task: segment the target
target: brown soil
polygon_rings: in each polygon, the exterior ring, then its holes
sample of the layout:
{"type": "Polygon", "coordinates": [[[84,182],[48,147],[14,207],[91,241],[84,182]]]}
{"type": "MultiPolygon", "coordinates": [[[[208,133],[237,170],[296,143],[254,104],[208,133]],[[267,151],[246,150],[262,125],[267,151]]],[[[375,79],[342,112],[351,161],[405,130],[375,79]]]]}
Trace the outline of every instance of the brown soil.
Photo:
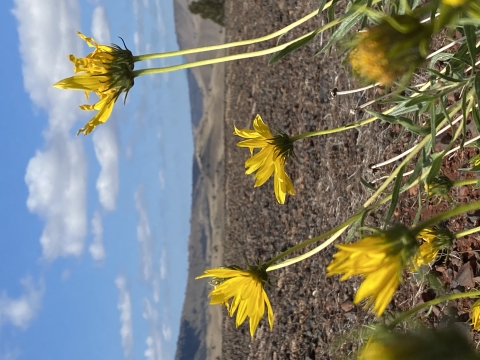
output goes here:
{"type": "MultiPolygon", "coordinates": [[[[340,224],[357,211],[372,192],[360,184],[360,176],[370,182],[389,173],[394,168],[390,165],[373,172],[368,166],[390,158],[411,146],[416,139],[398,128],[378,121],[364,127],[326,136],[295,142],[296,157],[289,160],[286,170],[294,182],[296,196],[289,196],[285,205],[279,205],[275,199],[272,179],[258,189],[253,187],[254,177],[245,175],[244,162],[249,157],[248,150],[235,146],[240,139],[232,135],[233,127],[249,128],[257,112],[270,127],[294,135],[308,131],[337,127],[360,119],[365,115],[351,110],[375,96],[375,90],[331,99],[328,92],[334,88],[344,90],[356,88],[352,77],[341,64],[342,59],[338,52],[312,57],[328,40],[327,33],[305,47],[271,66],[267,65],[268,58],[264,57],[228,63],[226,67],[226,141],[225,145],[227,221],[224,260],[225,265],[243,265],[246,261],[265,261],[301,241],[321,234],[340,224]]],[[[338,277],[325,277],[325,269],[336,250],[333,245],[314,257],[272,273],[273,287],[267,289],[275,315],[273,331],[269,330],[266,318],[262,319],[254,338],[250,337],[247,321],[236,330],[234,320],[224,314],[223,359],[331,359],[354,358],[363,341],[359,332],[363,325],[373,322],[374,318],[368,311],[351,303],[361,279],[339,282],[338,277]]],[[[456,242],[448,258],[443,257],[433,265],[432,272],[440,282],[440,289],[407,273],[404,282],[386,312],[396,313],[437,296],[442,292],[463,291],[475,285],[480,269],[476,250],[480,248],[480,237],[472,235],[456,242]]],[[[277,30],[314,10],[319,1],[261,0],[245,2],[226,0],[227,41],[258,37],[277,30]]],[[[455,311],[453,316],[450,307],[436,307],[424,321],[435,325],[449,317],[461,322],[469,321],[467,311],[473,300],[450,302],[455,311]]],[[[455,181],[470,175],[455,170],[476,154],[475,150],[467,149],[444,161],[442,173],[455,181]]],[[[417,199],[414,188],[398,205],[395,220],[411,226],[416,213],[417,199]]],[[[452,232],[476,226],[479,218],[475,215],[458,217],[445,224],[452,232]]],[[[319,16],[285,36],[281,41],[288,41],[326,22],[326,17],[319,16]]],[[[452,200],[462,203],[479,197],[480,191],[471,192],[469,186],[451,192],[452,200]]],[[[423,208],[422,219],[446,209],[449,203],[434,201],[423,208]]],[[[369,217],[369,225],[379,225],[381,211],[369,217]]],[[[274,46],[272,42],[247,47],[249,51],[274,46]]],[[[343,12],[342,6],[336,5],[337,15],[343,12]]]]}

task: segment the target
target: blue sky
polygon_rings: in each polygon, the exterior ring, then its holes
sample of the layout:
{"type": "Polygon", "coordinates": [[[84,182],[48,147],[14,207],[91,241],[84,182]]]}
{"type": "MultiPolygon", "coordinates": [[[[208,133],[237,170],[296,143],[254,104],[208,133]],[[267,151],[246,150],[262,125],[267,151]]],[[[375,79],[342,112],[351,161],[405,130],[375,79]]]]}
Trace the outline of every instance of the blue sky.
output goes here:
{"type": "MultiPolygon", "coordinates": [[[[0,239],[0,360],[31,359],[171,359],[174,355],[187,277],[187,247],[191,203],[193,143],[186,75],[183,71],[137,78],[124,106],[123,99],[118,101],[109,120],[86,137],[74,135],[93,115],[77,107],[87,102],[81,92],[53,89],[52,84],[73,74],[73,67],[66,55],[85,56],[90,50],[76,34],[78,30],[104,44],[121,43],[117,36],[122,37],[134,54],[178,50],[174,29],[172,0],[16,0],[0,2],[0,23],[4,52],[0,58],[1,86],[0,105],[4,112],[0,137],[0,239]]],[[[136,68],[171,65],[181,62],[183,58],[170,58],[140,64],[136,68]]]]}

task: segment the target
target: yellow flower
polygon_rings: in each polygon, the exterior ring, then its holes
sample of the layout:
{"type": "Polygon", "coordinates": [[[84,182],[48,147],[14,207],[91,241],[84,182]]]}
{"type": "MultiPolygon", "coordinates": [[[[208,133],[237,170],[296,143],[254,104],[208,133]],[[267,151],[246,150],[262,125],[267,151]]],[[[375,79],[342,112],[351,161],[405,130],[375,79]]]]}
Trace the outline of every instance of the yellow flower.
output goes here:
{"type": "Polygon", "coordinates": [[[99,111],[83,128],[81,128],[77,133],[89,134],[96,126],[107,121],[112,111],[114,104],[121,93],[125,92],[127,94],[129,90],[134,84],[134,77],[132,72],[134,67],[133,54],[127,49],[122,49],[118,46],[114,44],[112,46],[100,45],[93,39],[78,32],[76,33],[90,46],[96,49],[84,58],[77,58],[73,55],[69,55],[69,59],[74,63],[74,70],[75,76],[61,80],[52,86],[63,89],[84,90],[87,100],[91,91],[95,93],[99,96],[99,101],[92,105],[80,105],[81,110],[99,111]]]}
{"type": "Polygon", "coordinates": [[[418,245],[415,239],[406,227],[399,225],[388,231],[382,231],[363,238],[354,244],[335,245],[340,251],[335,254],[333,259],[327,268],[327,276],[342,275],[341,282],[354,275],[361,275],[365,279],[359,288],[354,299],[355,305],[367,298],[366,308],[373,304],[373,309],[378,317],[382,314],[393,296],[402,279],[402,271],[418,245]]]}
{"type": "Polygon", "coordinates": [[[415,17],[408,15],[400,15],[392,17],[386,16],[379,24],[370,28],[364,32],[359,33],[355,41],[355,43],[349,55],[349,61],[354,72],[361,77],[370,82],[377,82],[383,85],[389,85],[397,78],[402,75],[409,76],[420,63],[425,59],[432,31],[428,25],[424,25],[415,17]]]}
{"type": "Polygon", "coordinates": [[[464,4],[468,2],[470,0],[442,0],[443,4],[455,7],[464,5],[464,4]]]}
{"type": "Polygon", "coordinates": [[[413,263],[418,267],[424,264],[428,264],[434,260],[437,256],[440,250],[445,250],[451,247],[455,238],[453,234],[447,229],[442,228],[438,229],[425,228],[419,233],[417,237],[424,240],[424,243],[419,246],[417,253],[414,258],[413,263]]]}
{"type": "Polygon", "coordinates": [[[282,133],[275,136],[271,133],[269,128],[263,121],[260,115],[257,115],[253,122],[254,130],[246,129],[234,129],[234,134],[247,139],[238,143],[238,147],[248,147],[252,156],[245,162],[246,174],[251,174],[256,171],[255,178],[255,187],[262,186],[274,173],[274,190],[277,200],[280,204],[284,204],[287,193],[294,195],[295,193],[291,180],[285,171],[285,164],[287,157],[293,153],[293,143],[287,135],[282,133]],[[260,148],[259,152],[253,155],[254,148],[260,148]]]}
{"type": "Polygon", "coordinates": [[[374,341],[373,338],[370,338],[367,343],[362,349],[356,360],[380,360],[378,359],[387,360],[393,360],[395,359],[390,352],[388,347],[378,341],[374,341]]]}
{"type": "Polygon", "coordinates": [[[473,326],[473,330],[480,330],[480,300],[479,298],[472,306],[471,311],[472,313],[471,317],[471,321],[473,326]]]}
{"type": "Polygon", "coordinates": [[[243,270],[237,267],[227,268],[218,268],[207,270],[195,279],[209,277],[213,277],[214,290],[211,291],[209,295],[211,297],[210,304],[218,304],[225,305],[231,318],[237,310],[236,323],[236,327],[240,326],[249,316],[250,328],[250,333],[253,338],[256,329],[265,311],[265,304],[266,304],[270,329],[273,327],[274,314],[268,297],[264,289],[264,285],[268,283],[268,276],[264,268],[260,266],[249,266],[248,270],[243,270]]]}

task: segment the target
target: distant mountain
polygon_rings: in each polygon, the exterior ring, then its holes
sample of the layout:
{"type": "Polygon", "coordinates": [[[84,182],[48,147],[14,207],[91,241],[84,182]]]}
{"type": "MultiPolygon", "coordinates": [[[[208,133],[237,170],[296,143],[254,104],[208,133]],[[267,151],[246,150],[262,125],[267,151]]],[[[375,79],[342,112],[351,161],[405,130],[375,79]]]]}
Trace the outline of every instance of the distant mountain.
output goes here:
{"type": "MultiPolygon", "coordinates": [[[[223,251],[222,243],[225,229],[224,170],[224,64],[217,65],[190,69],[187,73],[188,80],[194,141],[192,205],[191,220],[191,230],[189,240],[189,267],[185,302],[183,306],[179,337],[177,343],[176,360],[191,360],[220,359],[222,342],[222,309],[218,306],[210,306],[208,296],[211,289],[206,279],[194,280],[206,269],[222,265],[223,251]]],[[[174,0],[174,7],[176,31],[180,48],[191,48],[224,42],[223,30],[219,25],[191,14],[188,9],[188,0],[174,0]]],[[[210,52],[206,54],[193,54],[185,56],[188,62],[216,56],[221,53],[210,52]]]]}

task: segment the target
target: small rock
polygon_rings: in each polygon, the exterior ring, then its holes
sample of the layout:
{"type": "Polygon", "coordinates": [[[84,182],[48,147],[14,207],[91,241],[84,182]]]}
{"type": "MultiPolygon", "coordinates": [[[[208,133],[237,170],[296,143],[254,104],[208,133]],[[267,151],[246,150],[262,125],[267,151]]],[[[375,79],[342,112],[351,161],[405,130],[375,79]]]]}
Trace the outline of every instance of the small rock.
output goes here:
{"type": "Polygon", "coordinates": [[[352,301],[348,300],[346,301],[344,301],[341,305],[341,307],[344,312],[348,312],[352,310],[355,306],[352,301]]]}

